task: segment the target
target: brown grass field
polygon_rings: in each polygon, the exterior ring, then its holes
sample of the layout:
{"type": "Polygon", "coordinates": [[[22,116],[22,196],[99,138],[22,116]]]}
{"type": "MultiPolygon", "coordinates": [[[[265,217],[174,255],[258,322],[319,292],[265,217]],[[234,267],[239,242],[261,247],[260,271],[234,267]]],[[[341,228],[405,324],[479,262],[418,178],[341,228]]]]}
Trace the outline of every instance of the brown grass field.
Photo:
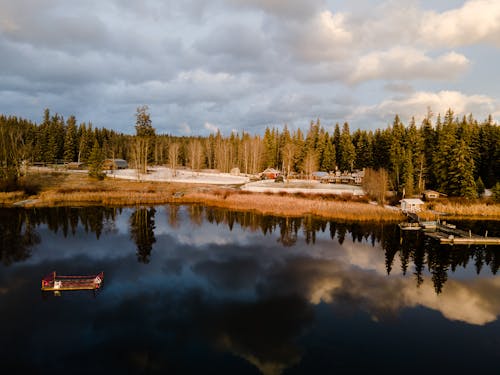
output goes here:
{"type": "MultiPolygon", "coordinates": [[[[356,200],[345,196],[318,196],[303,194],[288,194],[250,193],[231,188],[222,188],[212,185],[160,182],[144,182],[107,178],[101,181],[89,177],[85,174],[49,173],[32,173],[24,178],[23,183],[32,194],[21,192],[0,193],[0,205],[10,206],[17,202],[26,200],[23,205],[27,207],[72,206],[96,205],[113,206],[157,205],[171,203],[190,204],[195,203],[241,211],[250,211],[281,216],[298,217],[310,214],[325,218],[349,221],[400,221],[405,219],[401,212],[367,203],[367,199],[360,198],[356,200]]],[[[476,218],[500,220],[500,204],[476,203],[467,204],[454,202],[433,202],[432,206],[433,210],[449,214],[454,218],[476,218]]],[[[435,218],[436,214],[428,212],[423,215],[429,219],[435,218]]]]}

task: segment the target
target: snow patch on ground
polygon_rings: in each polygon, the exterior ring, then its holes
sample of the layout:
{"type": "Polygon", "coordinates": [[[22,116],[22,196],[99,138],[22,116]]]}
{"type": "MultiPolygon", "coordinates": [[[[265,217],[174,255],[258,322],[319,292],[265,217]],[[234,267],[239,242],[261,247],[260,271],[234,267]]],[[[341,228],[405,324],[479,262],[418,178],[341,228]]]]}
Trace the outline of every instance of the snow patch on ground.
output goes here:
{"type": "MultiPolygon", "coordinates": [[[[355,196],[365,195],[363,189],[359,186],[340,184],[324,184],[317,181],[293,180],[288,180],[285,182],[274,182],[274,180],[262,180],[251,182],[249,177],[244,175],[235,175],[227,173],[220,173],[216,171],[208,171],[194,172],[190,170],[181,169],[174,172],[170,168],[164,167],[148,167],[148,174],[138,174],[136,169],[122,169],[107,172],[108,178],[116,178],[141,181],[175,182],[184,183],[220,185],[238,185],[242,190],[254,192],[267,192],[278,193],[282,192],[295,193],[334,194],[351,194],[355,196]]],[[[88,171],[78,171],[86,173],[88,171]]]]}
{"type": "Polygon", "coordinates": [[[332,194],[351,194],[355,196],[359,196],[364,195],[364,191],[360,186],[356,186],[343,184],[323,184],[318,181],[290,180],[282,183],[276,182],[273,180],[264,180],[262,181],[250,182],[241,187],[242,190],[257,192],[267,192],[278,193],[280,192],[295,193],[332,194]]]}
{"type": "Polygon", "coordinates": [[[158,181],[169,182],[190,183],[224,185],[241,185],[249,182],[249,178],[245,176],[232,175],[227,173],[197,172],[186,170],[176,170],[175,172],[169,168],[163,167],[150,167],[147,174],[138,174],[135,169],[122,169],[108,172],[107,176],[111,178],[117,178],[133,180],[148,181],[158,181]]]}

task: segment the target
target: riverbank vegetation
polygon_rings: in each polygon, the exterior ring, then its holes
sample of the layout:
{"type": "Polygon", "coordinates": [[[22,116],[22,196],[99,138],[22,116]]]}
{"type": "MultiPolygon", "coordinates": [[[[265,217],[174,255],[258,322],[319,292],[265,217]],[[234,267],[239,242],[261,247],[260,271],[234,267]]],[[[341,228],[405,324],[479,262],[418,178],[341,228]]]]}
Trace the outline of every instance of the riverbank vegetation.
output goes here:
{"type": "MultiPolygon", "coordinates": [[[[296,217],[307,215],[313,215],[324,218],[348,221],[400,221],[405,218],[399,210],[369,203],[368,197],[358,197],[347,194],[341,195],[327,195],[298,193],[294,194],[284,193],[252,193],[240,190],[236,187],[220,187],[208,184],[197,184],[125,180],[106,178],[102,180],[92,179],[87,174],[58,172],[60,173],[31,173],[23,178],[22,183],[29,187],[30,195],[23,191],[0,193],[0,205],[11,206],[20,202],[25,207],[78,206],[146,206],[168,204],[198,204],[240,211],[249,211],[279,216],[296,217]]],[[[483,199],[471,200],[443,199],[427,203],[422,217],[433,221],[439,217],[460,218],[483,218],[500,220],[500,206],[491,199],[483,199]]]]}
{"type": "Polygon", "coordinates": [[[296,217],[311,215],[330,219],[368,221],[395,221],[404,218],[399,211],[369,204],[367,199],[345,195],[337,196],[280,193],[276,194],[256,193],[241,191],[234,187],[223,188],[211,185],[158,182],[144,182],[114,179],[95,180],[84,174],[64,173],[35,173],[28,176],[31,185],[37,187],[39,194],[28,196],[22,192],[10,193],[0,193],[0,203],[8,206],[20,201],[24,207],[69,206],[90,206],[94,205],[117,206],[157,205],[170,203],[179,204],[199,204],[241,211],[250,211],[281,216],[296,217]]]}

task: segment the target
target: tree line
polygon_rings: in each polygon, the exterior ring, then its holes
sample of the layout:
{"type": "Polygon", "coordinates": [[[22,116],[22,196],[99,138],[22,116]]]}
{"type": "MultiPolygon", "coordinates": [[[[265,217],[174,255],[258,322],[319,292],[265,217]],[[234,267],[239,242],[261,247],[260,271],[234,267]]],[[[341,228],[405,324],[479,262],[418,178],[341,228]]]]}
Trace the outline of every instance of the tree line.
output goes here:
{"type": "Polygon", "coordinates": [[[315,171],[349,171],[365,168],[372,172],[383,171],[391,189],[408,196],[430,188],[451,196],[474,197],[499,183],[500,167],[500,127],[489,117],[483,121],[476,120],[472,115],[457,117],[450,108],[443,117],[429,113],[419,125],[414,118],[405,125],[397,114],[392,123],[384,129],[351,131],[348,123],[335,124],[333,132],[328,132],[318,119],[311,122],[305,131],[301,129],[290,130],[287,125],[280,127],[267,127],[262,135],[243,132],[225,136],[219,131],[206,137],[156,134],[147,106],[141,106],[136,111],[135,136],[104,128],[94,127],[92,123],[78,123],[74,116],[65,119],[59,114],[52,114],[46,108],[41,124],[13,116],[0,115],[0,180],[17,180],[23,173],[23,167],[37,163],[88,163],[90,173],[99,174],[104,158],[124,158],[141,172],[146,172],[148,165],[166,165],[174,169],[183,166],[193,170],[214,169],[229,173],[234,167],[246,174],[256,174],[268,167],[279,169],[286,175],[297,173],[308,175],[315,171]]]}

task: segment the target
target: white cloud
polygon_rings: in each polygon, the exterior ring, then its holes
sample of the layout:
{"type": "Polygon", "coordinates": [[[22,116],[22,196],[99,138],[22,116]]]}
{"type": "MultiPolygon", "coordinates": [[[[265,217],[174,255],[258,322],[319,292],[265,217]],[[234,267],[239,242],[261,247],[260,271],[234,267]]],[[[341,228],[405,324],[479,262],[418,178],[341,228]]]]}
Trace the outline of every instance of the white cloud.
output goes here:
{"type": "MultiPolygon", "coordinates": [[[[366,125],[351,120],[364,113],[382,117],[381,111],[393,108],[401,112],[405,101],[409,101],[411,115],[426,113],[425,104],[421,107],[411,101],[438,103],[450,99],[441,94],[437,99],[425,92],[433,81],[440,81],[442,91],[449,88],[446,83],[452,80],[454,90],[482,93],[491,98],[500,94],[487,75],[499,53],[498,49],[489,49],[487,60],[477,48],[451,50],[451,46],[484,43],[500,44],[499,1],[474,0],[446,3],[447,11],[441,11],[445,4],[435,5],[428,1],[431,11],[425,11],[418,0],[383,0],[344,2],[321,0],[215,0],[211,2],[188,0],[181,2],[150,0],[140,5],[130,1],[110,0],[106,2],[94,0],[76,4],[55,0],[42,3],[36,0],[0,1],[0,106],[5,112],[38,121],[45,107],[67,116],[74,113],[81,120],[127,131],[131,116],[139,102],[150,104],[159,130],[170,132],[187,132],[180,124],[190,124],[195,135],[208,118],[225,134],[234,128],[259,133],[266,125],[287,123],[292,127],[305,127],[311,118],[320,117],[325,125],[349,119],[354,127],[366,125]],[[388,94],[405,96],[387,100],[388,94]]],[[[500,111],[495,103],[473,101],[470,109],[484,109],[498,116],[500,111]]]]}
{"type": "Polygon", "coordinates": [[[275,46],[280,50],[280,56],[287,57],[291,57],[290,62],[299,65],[305,63],[310,63],[317,64],[325,61],[330,62],[338,60],[343,60],[351,53],[353,45],[351,44],[353,37],[346,24],[346,15],[341,13],[334,13],[329,10],[323,10],[307,20],[302,20],[299,22],[291,22],[286,19],[272,19],[270,28],[272,29],[275,46]]]}
{"type": "Polygon", "coordinates": [[[458,91],[448,91],[430,92],[420,91],[408,96],[385,100],[376,105],[359,107],[352,115],[353,119],[373,118],[390,122],[397,113],[403,119],[408,119],[414,116],[418,121],[422,120],[427,112],[427,108],[431,108],[435,114],[439,113],[444,114],[450,107],[456,115],[463,115],[471,113],[477,118],[485,118],[490,114],[500,111],[500,103],[493,98],[483,95],[467,95],[458,91]]]}
{"type": "Polygon", "coordinates": [[[205,122],[204,127],[204,128],[208,130],[212,133],[215,133],[219,131],[219,127],[218,126],[213,124],[209,122],[205,122]]]}
{"type": "Polygon", "coordinates": [[[466,45],[483,42],[491,43],[500,47],[500,1],[496,0],[469,0],[460,8],[451,10],[441,13],[437,13],[433,11],[427,12],[421,18],[419,35],[422,41],[428,45],[450,47],[466,45]]]}
{"type": "Polygon", "coordinates": [[[457,77],[461,73],[469,66],[469,60],[463,55],[453,52],[442,55],[434,59],[428,56],[423,52],[414,48],[408,47],[395,47],[387,51],[379,51],[370,53],[361,57],[358,61],[354,70],[348,80],[353,83],[358,83],[362,81],[377,79],[400,80],[404,79],[408,80],[427,79],[439,79],[444,80],[457,77]]]}
{"type": "Polygon", "coordinates": [[[180,125],[180,130],[182,134],[186,135],[190,135],[192,134],[192,130],[190,126],[186,123],[185,122],[180,125]]]}

